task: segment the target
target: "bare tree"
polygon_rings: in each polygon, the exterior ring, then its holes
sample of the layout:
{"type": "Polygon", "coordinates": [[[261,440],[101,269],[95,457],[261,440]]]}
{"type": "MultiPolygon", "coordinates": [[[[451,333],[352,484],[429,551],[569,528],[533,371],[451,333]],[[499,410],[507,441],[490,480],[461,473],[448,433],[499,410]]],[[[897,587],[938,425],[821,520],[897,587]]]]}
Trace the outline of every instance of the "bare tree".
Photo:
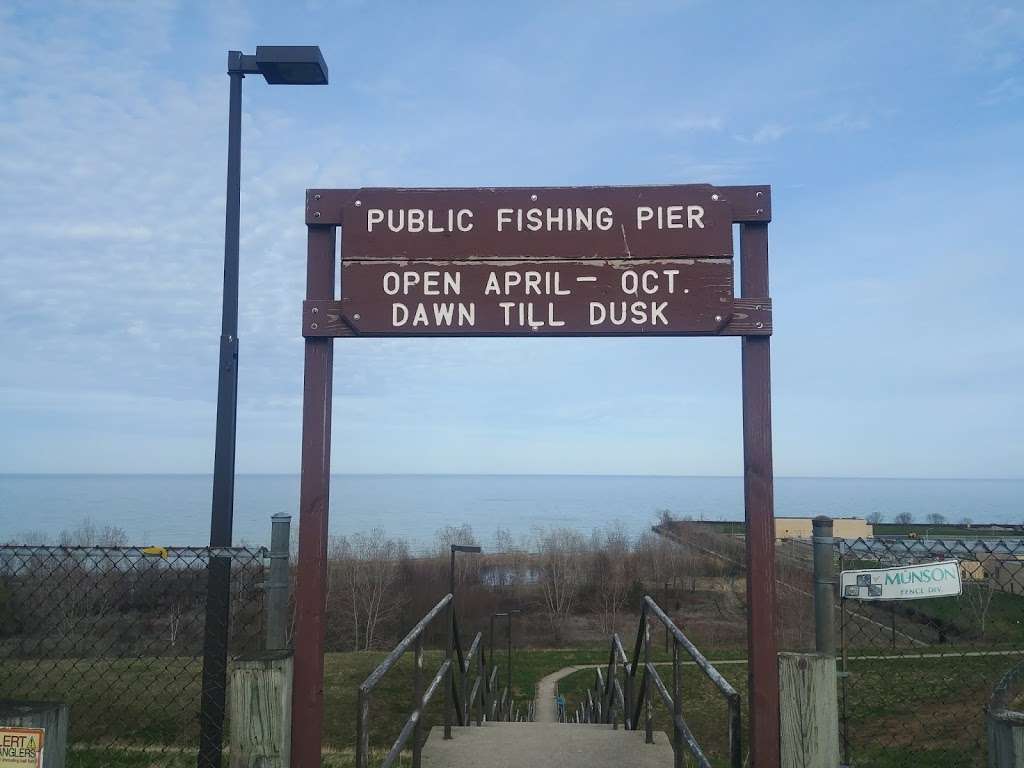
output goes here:
{"type": "Polygon", "coordinates": [[[913,519],[913,514],[908,512],[899,512],[894,518],[895,523],[902,525],[907,525],[912,523],[913,519]]]}
{"type": "Polygon", "coordinates": [[[180,633],[182,622],[185,612],[185,597],[181,595],[177,595],[172,601],[168,624],[169,634],[169,642],[172,647],[176,646],[180,633]]]}
{"type": "Polygon", "coordinates": [[[451,545],[464,545],[475,546],[479,543],[471,527],[467,522],[458,526],[448,525],[436,531],[434,540],[435,544],[435,550],[438,555],[448,556],[451,545]]]}
{"type": "Polygon", "coordinates": [[[673,569],[679,548],[676,544],[667,540],[661,536],[646,531],[637,540],[635,549],[637,554],[639,570],[643,573],[646,580],[659,585],[676,580],[677,576],[673,569]]]}
{"type": "Polygon", "coordinates": [[[4,543],[8,545],[37,546],[44,546],[48,545],[50,541],[49,536],[45,531],[37,530],[29,530],[18,534],[4,543]]]}
{"type": "Polygon", "coordinates": [[[934,512],[927,514],[926,519],[927,523],[931,525],[941,525],[947,523],[947,518],[943,514],[934,512]]]}
{"type": "Polygon", "coordinates": [[[618,620],[627,600],[632,582],[632,555],[629,538],[620,524],[602,531],[594,530],[591,540],[590,584],[594,591],[594,605],[600,618],[601,627],[604,634],[609,634],[617,628],[618,620]]]}
{"type": "Polygon", "coordinates": [[[539,564],[539,584],[541,588],[544,606],[556,635],[560,635],[565,621],[575,609],[586,578],[586,544],[582,536],[574,530],[562,528],[535,531],[539,564]]]}
{"type": "MultiPolygon", "coordinates": [[[[996,579],[994,573],[986,573],[984,579],[974,580],[964,584],[961,598],[966,604],[979,629],[980,636],[984,637],[986,633],[987,617],[996,588],[996,579]]],[[[988,560],[984,566],[987,572],[993,566],[993,560],[988,560]]]]}
{"type": "Polygon", "coordinates": [[[65,547],[93,547],[97,546],[108,547],[124,547],[127,543],[127,533],[119,527],[111,525],[98,526],[91,518],[86,518],[75,528],[70,530],[66,529],[62,530],[58,536],[58,545],[65,547]]]}
{"type": "Polygon", "coordinates": [[[877,511],[873,511],[866,516],[866,520],[873,525],[876,525],[884,521],[884,515],[881,511],[875,510],[877,511]]]}
{"type": "Polygon", "coordinates": [[[332,537],[329,546],[329,556],[332,565],[328,599],[329,604],[344,606],[350,623],[348,628],[354,650],[367,650],[375,647],[381,626],[398,615],[405,598],[396,588],[404,563],[408,558],[408,548],[404,541],[387,538],[380,529],[375,529],[368,534],[359,533],[349,537],[332,537]]]}
{"type": "MultiPolygon", "coordinates": [[[[446,561],[450,555],[450,549],[452,545],[478,546],[479,543],[471,527],[467,522],[458,526],[448,525],[438,530],[435,534],[435,546],[436,556],[446,561]]],[[[461,586],[471,580],[470,573],[474,574],[474,580],[478,579],[480,563],[478,559],[463,557],[457,557],[455,561],[455,576],[457,584],[461,586]]]]}

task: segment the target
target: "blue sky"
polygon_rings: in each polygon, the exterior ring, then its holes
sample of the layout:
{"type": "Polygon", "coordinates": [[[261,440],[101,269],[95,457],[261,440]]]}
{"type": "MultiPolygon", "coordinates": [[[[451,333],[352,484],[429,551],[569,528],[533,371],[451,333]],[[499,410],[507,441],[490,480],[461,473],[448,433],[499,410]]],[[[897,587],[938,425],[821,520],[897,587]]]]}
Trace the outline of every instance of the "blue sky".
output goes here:
{"type": "MultiPolygon", "coordinates": [[[[239,471],[298,471],[302,344],[298,331],[304,276],[303,190],[313,186],[577,185],[699,182],[774,185],[771,257],[776,472],[787,475],[959,477],[1024,477],[1024,321],[1013,297],[1024,280],[1019,223],[1024,162],[1024,8],[1010,3],[388,3],[106,3],[5,2],[0,17],[0,472],[206,472],[211,471],[223,227],[228,48],[319,43],[330,66],[330,87],[283,89],[247,77],[244,90],[239,471]]],[[[544,472],[658,474],[734,474],[741,471],[738,339],[367,340],[336,344],[335,472],[544,472]]]]}

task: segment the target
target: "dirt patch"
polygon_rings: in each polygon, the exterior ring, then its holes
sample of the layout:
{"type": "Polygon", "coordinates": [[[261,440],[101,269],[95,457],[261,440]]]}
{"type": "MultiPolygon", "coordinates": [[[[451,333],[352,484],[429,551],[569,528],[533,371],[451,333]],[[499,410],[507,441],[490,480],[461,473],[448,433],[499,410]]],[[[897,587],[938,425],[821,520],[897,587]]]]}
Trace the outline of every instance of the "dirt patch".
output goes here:
{"type": "Polygon", "coordinates": [[[927,745],[931,748],[946,746],[963,746],[963,732],[982,733],[982,712],[976,707],[959,701],[928,704],[927,711],[922,711],[915,715],[909,705],[900,716],[873,718],[869,725],[861,726],[870,730],[870,742],[875,744],[904,747],[927,745]]]}

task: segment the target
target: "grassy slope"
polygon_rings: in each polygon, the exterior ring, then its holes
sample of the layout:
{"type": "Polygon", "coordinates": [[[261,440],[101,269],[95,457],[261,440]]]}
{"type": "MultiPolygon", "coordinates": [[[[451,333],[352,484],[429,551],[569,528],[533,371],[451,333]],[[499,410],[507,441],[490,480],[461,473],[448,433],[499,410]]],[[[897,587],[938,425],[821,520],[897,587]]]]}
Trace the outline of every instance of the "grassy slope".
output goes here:
{"type": "MultiPolygon", "coordinates": [[[[983,708],[995,682],[1017,659],[1005,657],[968,657],[951,659],[851,660],[847,685],[850,754],[859,768],[899,768],[903,766],[977,768],[985,765],[983,708]]],[[[715,688],[693,667],[683,667],[684,715],[694,734],[716,765],[725,765],[726,752],[725,707],[715,688]]],[[[589,670],[572,674],[559,683],[559,692],[566,696],[568,712],[574,711],[578,702],[585,700],[585,689],[593,685],[594,673],[589,670]]],[[[745,699],[746,693],[746,665],[723,665],[719,669],[745,699]]],[[[652,698],[654,728],[669,733],[670,715],[656,695],[652,698]]],[[[659,666],[659,673],[668,688],[672,688],[671,667],[659,666]]],[[[742,718],[745,728],[749,721],[745,705],[742,718]]]]}
{"type": "MultiPolygon", "coordinates": [[[[860,768],[891,768],[898,765],[981,766],[984,758],[982,708],[994,683],[1017,660],[1001,656],[952,659],[851,661],[848,692],[851,753],[860,768]]],[[[0,662],[0,679],[9,682],[23,676],[25,690],[4,690],[9,696],[71,700],[73,736],[78,743],[68,763],[69,768],[173,768],[195,764],[188,746],[196,742],[195,709],[169,705],[166,692],[180,679],[198,702],[198,662],[190,660],[159,660],[167,676],[139,674],[139,662],[87,662],[88,686],[70,688],[70,682],[81,678],[82,662],[59,662],[45,676],[34,662],[0,662]],[[113,739],[126,746],[117,754],[89,748],[88,743],[108,745],[113,739]]],[[[326,661],[325,765],[339,767],[353,765],[355,689],[383,657],[382,653],[329,654],[326,661]]],[[[693,666],[683,668],[684,714],[698,739],[717,761],[725,757],[724,703],[717,692],[693,666]]],[[[381,750],[390,745],[411,709],[411,658],[405,658],[384,679],[371,701],[371,744],[381,750]]],[[[532,698],[538,678],[564,667],[606,662],[607,650],[595,648],[568,650],[519,650],[514,657],[513,691],[516,698],[524,702],[532,698]]],[[[584,689],[593,683],[592,669],[573,674],[559,683],[572,712],[584,689]]],[[[723,665],[720,671],[746,697],[746,664],[723,665]]],[[[426,715],[427,727],[442,723],[442,700],[439,695],[426,715]]],[[[669,715],[655,696],[655,728],[668,732],[669,715]]],[[[442,657],[440,651],[430,651],[425,662],[428,675],[437,669],[442,657]]],[[[659,666],[661,675],[671,690],[671,667],[659,666]]],[[[654,661],[664,660],[664,650],[656,649],[654,661]]],[[[744,704],[744,727],[749,720],[744,704]]]]}

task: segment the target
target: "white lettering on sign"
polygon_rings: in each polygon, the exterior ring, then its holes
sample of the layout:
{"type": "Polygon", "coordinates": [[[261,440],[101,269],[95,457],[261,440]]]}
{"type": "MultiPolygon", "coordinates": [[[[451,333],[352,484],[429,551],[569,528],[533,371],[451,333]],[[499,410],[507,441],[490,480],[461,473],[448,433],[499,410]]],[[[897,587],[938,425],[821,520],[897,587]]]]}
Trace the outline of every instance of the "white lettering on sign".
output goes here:
{"type": "Polygon", "coordinates": [[[844,599],[871,600],[902,600],[961,595],[962,583],[960,566],[958,560],[947,560],[895,567],[849,571],[840,573],[841,595],[844,599]]]}
{"type": "Polygon", "coordinates": [[[705,211],[702,205],[677,206],[639,206],[636,210],[636,224],[637,230],[643,230],[647,224],[653,221],[657,229],[684,229],[705,228],[703,220],[705,211]]]}
{"type": "MultiPolygon", "coordinates": [[[[497,208],[494,224],[497,232],[579,232],[610,231],[615,225],[613,210],[608,207],[572,207],[536,208],[497,208]]],[[[438,233],[469,232],[474,230],[474,212],[470,209],[366,208],[366,232],[386,230],[395,233],[438,233]]],[[[637,230],[705,229],[705,208],[700,205],[662,205],[658,206],[637,206],[635,210],[635,225],[637,230]]]]}
{"type": "Polygon", "coordinates": [[[421,302],[416,304],[410,313],[409,306],[395,301],[392,305],[392,327],[399,328],[409,325],[413,327],[420,326],[427,327],[432,325],[438,327],[473,327],[475,323],[475,317],[476,307],[474,302],[464,303],[441,302],[426,304],[421,302]]]}
{"type": "MultiPolygon", "coordinates": [[[[564,296],[573,294],[558,270],[521,270],[490,270],[484,288],[484,295],[497,297],[564,296]]],[[[392,302],[391,327],[473,327],[476,321],[476,303],[453,302],[416,303],[411,306],[401,302],[392,302]]],[[[382,289],[386,295],[459,296],[462,289],[462,275],[460,270],[390,270],[382,277],[382,289]]],[[[609,323],[614,326],[637,325],[668,326],[667,301],[590,301],[589,306],[589,326],[601,326],[609,323]]],[[[634,297],[677,293],[678,267],[642,270],[626,269],[621,272],[620,286],[623,293],[634,297]]],[[[557,317],[556,306],[552,301],[539,307],[528,301],[502,301],[497,304],[502,309],[505,327],[539,328],[564,326],[566,322],[557,317]]],[[[574,279],[580,283],[596,282],[597,276],[580,275],[574,279]]]]}
{"type": "Polygon", "coordinates": [[[431,209],[404,208],[392,209],[368,208],[366,212],[367,232],[373,232],[375,226],[384,224],[389,231],[396,233],[402,232],[419,233],[423,232],[434,233],[468,232],[473,230],[473,211],[469,209],[448,209],[444,211],[435,211],[431,209]]]}
{"type": "Polygon", "coordinates": [[[619,302],[590,302],[590,326],[599,326],[609,321],[613,326],[622,326],[627,324],[640,325],[668,325],[668,320],[664,313],[669,302],[650,302],[638,301],[630,303],[625,301],[619,302]]]}
{"type": "Polygon", "coordinates": [[[675,278],[679,273],[679,269],[664,269],[662,270],[646,270],[639,272],[632,270],[626,270],[622,273],[621,284],[623,292],[632,295],[638,295],[641,291],[648,295],[657,294],[664,286],[666,293],[675,294],[675,278]]]}
{"type": "Polygon", "coordinates": [[[399,294],[408,295],[418,286],[422,284],[422,294],[427,295],[459,295],[461,291],[461,274],[457,272],[433,270],[429,270],[422,273],[411,271],[404,271],[400,276],[398,272],[390,271],[385,274],[382,280],[382,287],[385,295],[392,296],[399,294]]]}
{"type": "Polygon", "coordinates": [[[535,262],[409,262],[398,260],[383,265],[355,262],[343,266],[343,301],[351,301],[345,319],[357,333],[429,334],[530,332],[569,333],[656,333],[718,331],[728,322],[731,296],[731,263],[727,260],[624,259],[615,261],[567,262],[560,264],[539,264],[535,262]],[[352,295],[377,297],[357,303],[352,295]]]}
{"type": "Polygon", "coordinates": [[[525,295],[569,295],[572,291],[563,287],[560,272],[548,270],[543,271],[527,270],[522,273],[508,270],[500,275],[495,271],[489,272],[484,291],[484,295],[510,295],[521,292],[525,295]],[[520,286],[524,286],[521,291],[515,290],[520,286]]]}
{"type": "Polygon", "coordinates": [[[535,305],[531,302],[499,302],[498,306],[503,310],[505,327],[539,328],[544,327],[560,327],[565,325],[565,321],[558,320],[555,315],[555,304],[549,301],[546,306],[546,312],[535,311],[535,305]]]}
{"type": "Polygon", "coordinates": [[[599,230],[604,231],[610,230],[614,224],[612,211],[609,207],[591,208],[528,208],[498,208],[496,217],[497,231],[501,232],[513,228],[517,231],[537,232],[542,231],[563,231],[574,232],[599,230]]]}

